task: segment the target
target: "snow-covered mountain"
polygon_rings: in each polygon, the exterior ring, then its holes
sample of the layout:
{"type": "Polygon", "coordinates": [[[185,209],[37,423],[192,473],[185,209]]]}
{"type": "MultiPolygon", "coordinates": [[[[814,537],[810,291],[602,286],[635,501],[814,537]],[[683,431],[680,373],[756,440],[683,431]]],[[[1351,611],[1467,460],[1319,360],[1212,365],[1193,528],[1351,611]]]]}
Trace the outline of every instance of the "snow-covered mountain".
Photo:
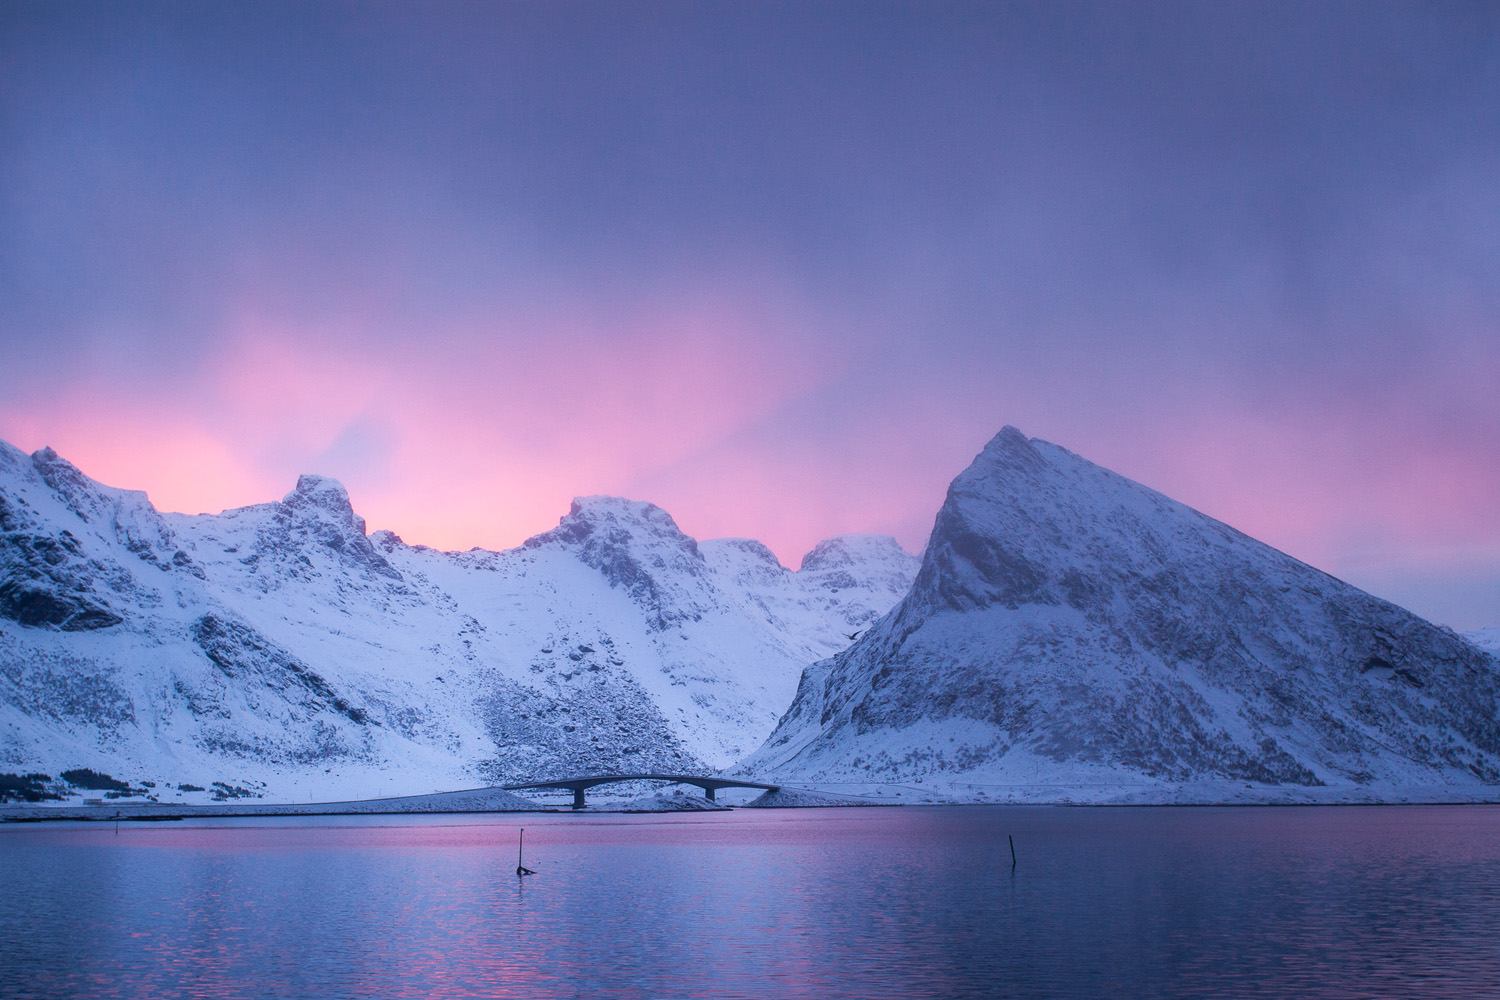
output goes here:
{"type": "Polygon", "coordinates": [[[368,535],[341,484],[305,475],[282,501],[195,517],[155,511],[144,494],[100,486],[47,448],[29,456],[0,441],[0,771],[51,773],[84,766],[129,780],[266,788],[271,794],[324,796],[424,791],[584,770],[679,770],[726,766],[763,741],[789,702],[802,667],[848,646],[848,636],[873,624],[908,591],[918,561],[885,536],[845,536],[821,542],[792,573],[758,542],[735,538],[696,543],[654,505],[606,497],[581,498],[555,528],[510,551],[450,553],[406,544],[388,531],[368,535]]]}
{"type": "Polygon", "coordinates": [[[1489,627],[1463,633],[1464,637],[1476,645],[1495,653],[1500,653],[1500,626],[1491,626],[1489,627]]]}
{"type": "Polygon", "coordinates": [[[805,670],[793,704],[767,743],[736,769],[767,778],[850,785],[904,782],[970,799],[1136,801],[1268,799],[1493,798],[1500,794],[1500,661],[1468,640],[1339,581],[1196,511],[1054,446],[1006,427],[953,483],[935,524],[912,593],[850,648],[805,670]]]}

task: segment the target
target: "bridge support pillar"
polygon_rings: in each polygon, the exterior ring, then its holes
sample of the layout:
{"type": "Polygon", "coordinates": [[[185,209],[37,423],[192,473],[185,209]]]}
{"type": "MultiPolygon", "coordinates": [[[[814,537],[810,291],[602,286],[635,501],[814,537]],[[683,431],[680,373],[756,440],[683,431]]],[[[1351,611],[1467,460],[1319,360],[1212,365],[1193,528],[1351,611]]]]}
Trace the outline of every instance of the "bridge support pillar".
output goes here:
{"type": "Polygon", "coordinates": [[[712,787],[707,787],[705,790],[705,797],[709,802],[715,801],[715,797],[716,789],[712,787]]]}
{"type": "Polygon", "coordinates": [[[572,808],[576,810],[585,808],[585,789],[581,787],[573,788],[574,796],[572,808]]]}

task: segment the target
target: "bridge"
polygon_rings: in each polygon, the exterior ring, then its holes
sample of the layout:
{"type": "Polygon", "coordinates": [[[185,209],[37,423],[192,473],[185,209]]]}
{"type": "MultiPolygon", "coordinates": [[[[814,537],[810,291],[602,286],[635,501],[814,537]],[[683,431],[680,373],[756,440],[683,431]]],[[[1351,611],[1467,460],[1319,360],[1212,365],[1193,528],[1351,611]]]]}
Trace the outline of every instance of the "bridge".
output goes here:
{"type": "Polygon", "coordinates": [[[673,774],[607,774],[514,784],[502,786],[503,790],[512,791],[535,789],[565,789],[574,791],[573,809],[585,808],[585,793],[587,789],[604,784],[627,781],[650,780],[693,785],[704,789],[706,800],[714,801],[716,790],[723,788],[753,788],[776,792],[782,786],[728,778],[673,774]]]}

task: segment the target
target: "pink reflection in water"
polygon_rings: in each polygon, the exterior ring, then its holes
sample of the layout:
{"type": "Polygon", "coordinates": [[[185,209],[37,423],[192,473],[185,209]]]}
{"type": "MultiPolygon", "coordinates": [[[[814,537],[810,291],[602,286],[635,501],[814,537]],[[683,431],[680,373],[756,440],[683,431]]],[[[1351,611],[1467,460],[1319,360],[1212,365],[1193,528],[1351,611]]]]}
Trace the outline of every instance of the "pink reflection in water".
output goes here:
{"type": "Polygon", "coordinates": [[[975,997],[1471,995],[1499,979],[1500,811],[1481,807],[1384,809],[1061,809],[979,808],[763,811],[677,816],[556,816],[268,821],[122,826],[120,835],[90,827],[0,828],[9,891],[0,905],[0,993],[6,996],[407,997],[975,997]],[[534,879],[514,876],[516,834],[524,823],[534,879]],[[1014,834],[1022,863],[1012,872],[1006,837],[1014,834]]]}

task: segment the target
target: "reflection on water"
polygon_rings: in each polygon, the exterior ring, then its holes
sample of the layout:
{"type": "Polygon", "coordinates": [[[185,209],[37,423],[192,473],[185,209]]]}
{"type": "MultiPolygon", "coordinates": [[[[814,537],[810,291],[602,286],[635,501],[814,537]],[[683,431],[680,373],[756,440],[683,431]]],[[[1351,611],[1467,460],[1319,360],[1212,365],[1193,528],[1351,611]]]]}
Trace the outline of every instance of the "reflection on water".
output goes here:
{"type": "Polygon", "coordinates": [[[965,807],[768,811],[663,816],[373,817],[148,824],[15,826],[0,829],[0,995],[4,997],[1089,997],[1500,997],[1500,809],[1481,807],[1130,809],[965,807]],[[523,882],[514,875],[517,829],[527,827],[527,864],[540,872],[523,882]],[[1014,834],[1020,862],[1012,872],[1007,835],[1014,834]]]}

